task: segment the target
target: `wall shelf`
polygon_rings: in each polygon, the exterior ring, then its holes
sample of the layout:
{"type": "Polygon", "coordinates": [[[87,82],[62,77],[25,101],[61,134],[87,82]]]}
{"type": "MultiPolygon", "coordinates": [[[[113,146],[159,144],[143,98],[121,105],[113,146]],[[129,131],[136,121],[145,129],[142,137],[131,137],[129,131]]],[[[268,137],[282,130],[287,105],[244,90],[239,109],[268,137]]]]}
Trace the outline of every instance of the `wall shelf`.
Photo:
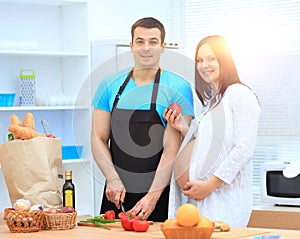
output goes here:
{"type": "Polygon", "coordinates": [[[90,106],[16,106],[12,107],[0,107],[0,111],[43,111],[60,110],[89,110],[90,108],[90,106]]]}
{"type": "Polygon", "coordinates": [[[70,159],[64,160],[63,158],[62,163],[65,164],[72,164],[76,163],[77,164],[81,164],[81,163],[83,164],[90,163],[91,160],[87,158],[81,158],[79,159],[70,159]]]}
{"type": "Polygon", "coordinates": [[[70,4],[79,3],[87,3],[87,0],[54,0],[50,1],[46,0],[0,0],[0,2],[8,2],[12,3],[27,4],[32,4],[45,5],[62,6],[70,4]]]}
{"type": "Polygon", "coordinates": [[[0,56],[15,56],[17,57],[24,56],[31,57],[29,56],[36,57],[72,57],[76,56],[81,57],[86,57],[90,54],[89,53],[84,51],[79,51],[81,52],[75,51],[71,52],[71,51],[66,52],[62,51],[48,51],[28,50],[15,50],[5,49],[1,49],[1,40],[0,42],[0,56]]]}

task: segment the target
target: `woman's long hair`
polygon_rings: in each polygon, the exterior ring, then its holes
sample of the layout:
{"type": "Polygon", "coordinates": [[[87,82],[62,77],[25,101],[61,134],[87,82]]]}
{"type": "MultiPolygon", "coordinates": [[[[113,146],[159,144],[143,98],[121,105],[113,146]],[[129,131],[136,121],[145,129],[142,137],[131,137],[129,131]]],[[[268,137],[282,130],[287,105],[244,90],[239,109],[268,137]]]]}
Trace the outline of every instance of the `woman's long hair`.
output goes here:
{"type": "Polygon", "coordinates": [[[195,81],[196,93],[203,105],[206,105],[209,100],[217,93],[221,98],[229,85],[237,83],[241,83],[238,75],[237,70],[230,51],[229,47],[227,43],[223,37],[216,35],[208,36],[201,40],[198,44],[196,49],[195,60],[195,81]],[[219,91],[215,92],[210,84],[207,83],[200,75],[197,69],[197,62],[196,60],[199,48],[206,43],[213,51],[216,57],[219,64],[220,70],[220,80],[219,91]]]}

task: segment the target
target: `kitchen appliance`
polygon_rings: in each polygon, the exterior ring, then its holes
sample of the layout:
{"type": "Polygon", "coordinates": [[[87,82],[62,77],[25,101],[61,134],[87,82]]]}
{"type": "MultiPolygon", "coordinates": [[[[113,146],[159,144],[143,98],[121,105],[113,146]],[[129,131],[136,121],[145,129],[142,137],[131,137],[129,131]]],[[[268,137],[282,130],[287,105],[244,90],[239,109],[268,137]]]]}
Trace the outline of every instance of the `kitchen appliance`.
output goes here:
{"type": "Polygon", "coordinates": [[[261,201],[264,203],[269,203],[275,205],[281,205],[300,206],[300,162],[271,162],[262,164],[260,170],[261,192],[261,201]]]}
{"type": "Polygon", "coordinates": [[[33,70],[21,70],[20,75],[20,89],[19,102],[20,106],[30,106],[35,105],[35,74],[33,70]]]}

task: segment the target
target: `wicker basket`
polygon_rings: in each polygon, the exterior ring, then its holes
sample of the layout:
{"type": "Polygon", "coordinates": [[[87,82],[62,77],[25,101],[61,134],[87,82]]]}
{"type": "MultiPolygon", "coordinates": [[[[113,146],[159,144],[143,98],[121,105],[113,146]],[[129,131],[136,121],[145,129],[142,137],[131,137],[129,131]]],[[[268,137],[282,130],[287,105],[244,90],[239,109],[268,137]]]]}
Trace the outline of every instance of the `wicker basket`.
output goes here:
{"type": "Polygon", "coordinates": [[[61,230],[70,229],[74,228],[76,224],[77,213],[76,211],[72,213],[58,213],[54,214],[44,213],[44,224],[43,229],[50,230],[61,230]]]}
{"type": "Polygon", "coordinates": [[[166,239],[210,239],[213,233],[214,229],[213,227],[187,227],[169,228],[165,228],[163,224],[161,225],[161,229],[166,239]]]}
{"type": "Polygon", "coordinates": [[[4,211],[4,218],[10,231],[13,232],[36,232],[40,230],[42,226],[43,222],[43,209],[41,210],[26,212],[16,211],[12,208],[6,208],[4,211]]]}

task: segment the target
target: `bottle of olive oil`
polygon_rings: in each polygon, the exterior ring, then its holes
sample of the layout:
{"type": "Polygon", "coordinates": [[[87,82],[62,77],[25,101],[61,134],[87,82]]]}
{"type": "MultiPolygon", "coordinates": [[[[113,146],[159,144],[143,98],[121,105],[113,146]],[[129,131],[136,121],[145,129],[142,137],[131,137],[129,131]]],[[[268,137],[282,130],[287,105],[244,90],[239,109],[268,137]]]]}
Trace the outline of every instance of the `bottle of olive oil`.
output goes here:
{"type": "Polygon", "coordinates": [[[63,207],[66,206],[70,206],[74,208],[75,210],[75,186],[72,181],[72,171],[70,170],[66,170],[65,173],[65,183],[64,183],[62,192],[63,194],[63,207]]]}

